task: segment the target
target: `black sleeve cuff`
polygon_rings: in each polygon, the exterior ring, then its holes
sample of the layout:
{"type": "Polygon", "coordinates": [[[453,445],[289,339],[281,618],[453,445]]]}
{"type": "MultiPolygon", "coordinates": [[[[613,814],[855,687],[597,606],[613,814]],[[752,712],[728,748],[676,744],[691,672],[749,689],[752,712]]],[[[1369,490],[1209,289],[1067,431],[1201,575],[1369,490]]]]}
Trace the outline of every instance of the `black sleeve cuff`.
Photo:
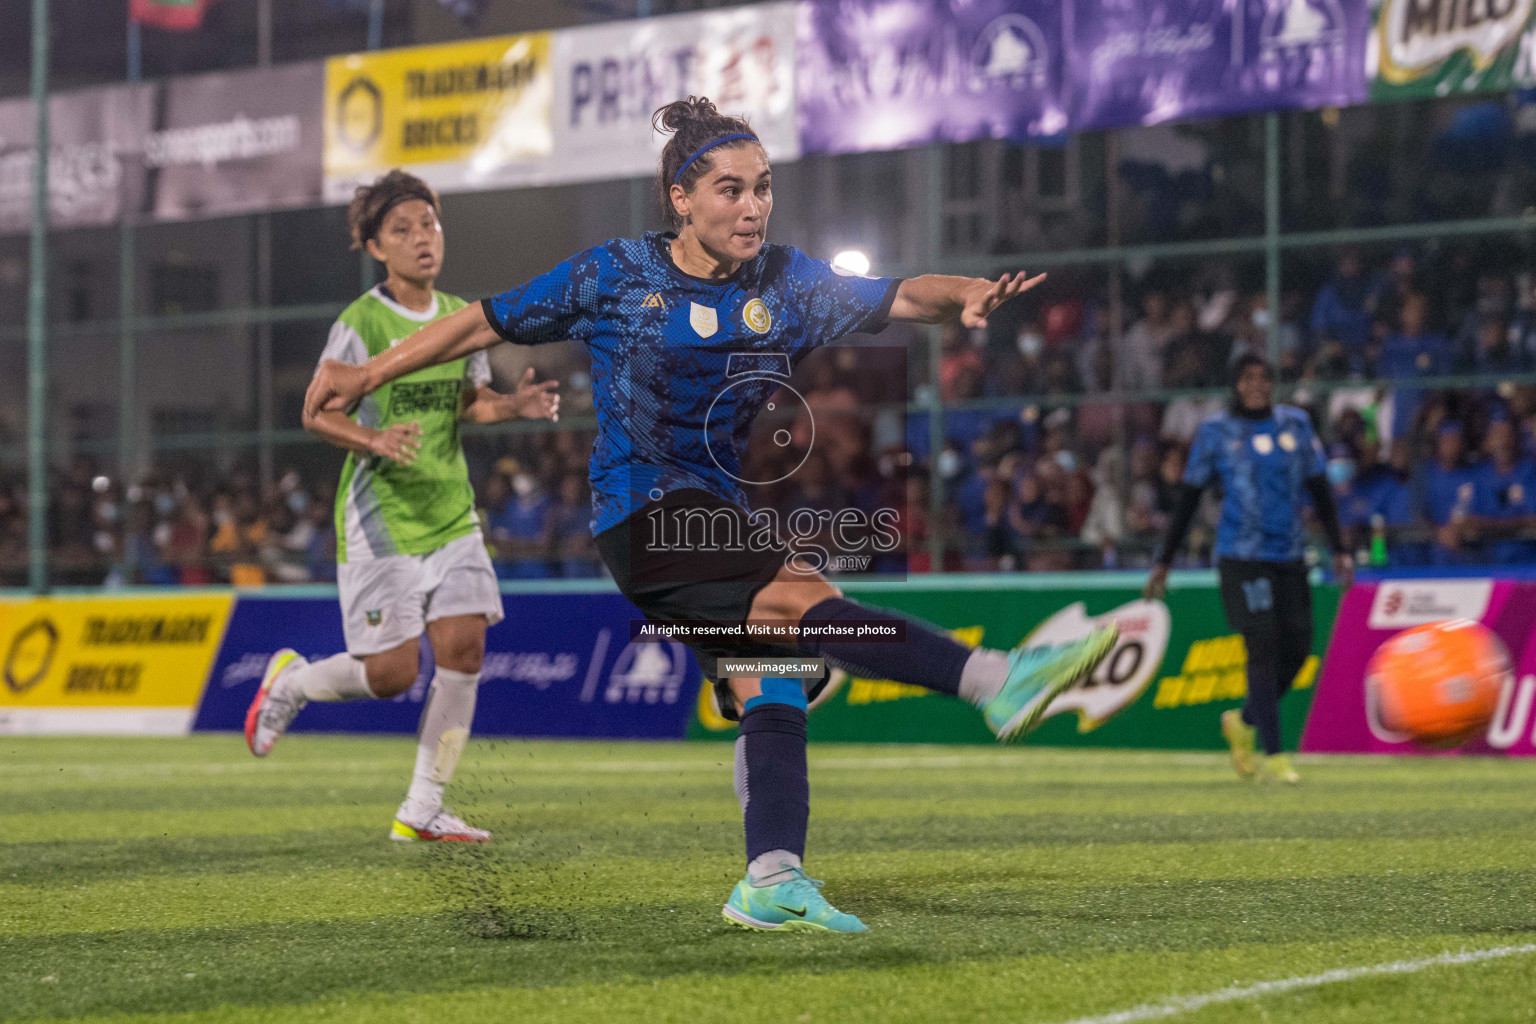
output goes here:
{"type": "Polygon", "coordinates": [[[491,298],[486,298],[481,300],[482,309],[486,319],[496,334],[506,341],[517,344],[518,339],[512,334],[508,332],[500,321],[493,307],[491,298]]]}
{"type": "Polygon", "coordinates": [[[875,335],[879,334],[889,326],[890,321],[889,317],[900,286],[904,279],[897,278],[892,280],[879,307],[866,321],[860,332],[875,335]]]}
{"type": "Polygon", "coordinates": [[[1166,567],[1170,566],[1173,560],[1183,545],[1198,508],[1203,489],[1186,483],[1180,483],[1178,498],[1163,541],[1155,556],[1156,564],[1166,567]]]}
{"type": "Polygon", "coordinates": [[[1315,512],[1323,530],[1333,554],[1338,555],[1346,552],[1337,506],[1332,490],[1325,476],[1318,475],[1306,479],[1305,484],[1312,498],[1315,512]]]}

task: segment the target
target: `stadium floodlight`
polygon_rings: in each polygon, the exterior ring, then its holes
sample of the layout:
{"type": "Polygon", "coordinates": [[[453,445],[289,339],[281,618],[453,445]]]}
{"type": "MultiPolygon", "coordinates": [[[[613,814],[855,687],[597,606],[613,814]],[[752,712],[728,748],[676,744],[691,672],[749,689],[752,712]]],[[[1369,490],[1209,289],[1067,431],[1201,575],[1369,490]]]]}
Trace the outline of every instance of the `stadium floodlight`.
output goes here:
{"type": "Polygon", "coordinates": [[[869,274],[871,267],[871,262],[867,254],[860,250],[854,249],[839,251],[832,261],[832,265],[834,269],[842,271],[859,276],[865,276],[869,274]]]}

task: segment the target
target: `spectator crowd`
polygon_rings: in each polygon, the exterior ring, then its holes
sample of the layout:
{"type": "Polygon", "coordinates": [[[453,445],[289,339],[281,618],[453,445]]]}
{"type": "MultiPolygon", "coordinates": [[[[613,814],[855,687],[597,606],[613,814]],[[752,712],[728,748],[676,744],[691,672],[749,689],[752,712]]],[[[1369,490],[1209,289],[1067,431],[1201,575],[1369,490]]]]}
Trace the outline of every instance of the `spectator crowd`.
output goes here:
{"type": "MultiPolygon", "coordinates": [[[[986,331],[946,325],[932,377],[922,335],[906,328],[816,353],[755,427],[743,474],[753,506],[811,515],[829,545],[832,515],[841,509],[892,509],[901,543],[873,560],[870,571],[1044,571],[1147,566],[1173,507],[1190,440],[1201,420],[1225,405],[1229,367],[1246,352],[1268,353],[1270,314],[1262,286],[1221,261],[1131,280],[1118,315],[1092,281],[1065,274],[994,316],[986,331]],[[941,443],[934,449],[927,398],[942,400],[941,443]]],[[[1278,314],[1280,399],[1307,407],[1328,446],[1326,463],[1348,542],[1369,565],[1536,564],[1536,276],[1516,253],[1402,248],[1373,257],[1355,249],[1338,252],[1310,286],[1285,289],[1278,314]]],[[[334,462],[284,470],[264,489],[248,468],[161,470],[125,486],[83,455],[55,474],[48,514],[52,577],[57,584],[268,584],[334,580],[334,462]]],[[[590,429],[472,436],[466,442],[483,525],[499,574],[522,579],[596,576],[602,573],[588,529],[590,429]]],[[[0,475],[0,584],[20,585],[26,574],[26,497],[21,478],[0,475]]],[[[1215,497],[1209,494],[1181,564],[1207,564],[1214,531],[1215,497]]],[[[575,365],[560,373],[580,410],[587,370],[575,365]]]]}

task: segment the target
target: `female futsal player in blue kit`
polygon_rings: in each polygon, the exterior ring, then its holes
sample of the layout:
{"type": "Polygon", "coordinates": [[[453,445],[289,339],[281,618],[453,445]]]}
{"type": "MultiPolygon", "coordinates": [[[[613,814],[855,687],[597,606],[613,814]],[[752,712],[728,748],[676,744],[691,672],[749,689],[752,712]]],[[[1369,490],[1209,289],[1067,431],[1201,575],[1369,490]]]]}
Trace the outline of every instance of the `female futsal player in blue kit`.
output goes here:
{"type": "Polygon", "coordinates": [[[1266,361],[1250,353],[1234,364],[1231,408],[1204,420],[1195,435],[1176,507],[1146,589],[1147,598],[1162,597],[1170,565],[1182,545],[1205,487],[1218,483],[1222,496],[1216,548],[1221,597],[1229,628],[1243,635],[1247,651],[1247,693],[1245,705],[1222,714],[1222,732],[1230,747],[1234,767],[1241,776],[1295,784],[1299,777],[1281,747],[1279,704],[1311,652],[1313,631],[1311,590],[1305,561],[1306,531],[1303,515],[1308,496],[1333,552],[1335,576],[1345,591],[1353,584],[1353,562],[1344,545],[1332,489],[1326,478],[1322,448],[1305,410],[1272,403],[1274,372],[1266,361]],[[1256,759],[1256,739],[1264,750],[1264,761],[1256,759]]]}
{"type": "MultiPolygon", "coordinates": [[[[736,476],[754,417],[778,387],[770,377],[732,382],[731,356],[787,352],[793,364],[814,348],[850,333],[879,331],[890,320],[982,326],[991,311],[1041,280],[1005,274],[998,281],[929,275],[903,280],[836,275],[827,263],[764,240],[773,201],[769,158],[745,121],[720,114],[707,99],[689,98],[658,110],[656,128],[671,135],[662,157],[659,182],[664,212],[677,232],[614,240],[578,254],[537,278],[434,323],[362,366],[323,363],[306,395],[306,409],[347,408],[389,380],[506,341],[530,345],[580,338],[592,352],[593,397],[600,431],[591,459],[594,536],[619,589],[651,620],[704,623],[795,623],[812,632],[848,623],[900,623],[904,643],[822,635],[775,647],[748,640],[687,641],[711,680],[719,659],[790,655],[820,657],[866,676],[916,684],[972,702],[1001,740],[1021,737],[1038,725],[1049,703],[1093,670],[1115,645],[1113,626],[1070,644],[1001,651],[967,648],[936,629],[847,600],[836,587],[779,548],[699,551],[654,543],[655,519],[694,515],[740,539],[759,529],[736,476]]],[[[806,753],[806,692],[800,679],[734,677],[719,682],[724,713],[740,720],[734,775],[745,821],[748,868],[722,912],[728,922],[752,929],[867,930],[857,918],[831,907],[802,868],[809,811],[806,753]]]]}

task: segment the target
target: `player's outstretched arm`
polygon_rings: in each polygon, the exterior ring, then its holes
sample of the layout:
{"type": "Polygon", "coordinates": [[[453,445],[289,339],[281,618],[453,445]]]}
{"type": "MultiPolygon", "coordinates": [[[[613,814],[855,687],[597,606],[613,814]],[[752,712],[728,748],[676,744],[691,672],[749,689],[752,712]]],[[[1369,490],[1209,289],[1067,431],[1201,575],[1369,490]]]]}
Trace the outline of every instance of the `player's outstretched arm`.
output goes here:
{"type": "Polygon", "coordinates": [[[1025,273],[1005,274],[997,280],[940,275],[924,275],[903,280],[899,286],[889,315],[891,320],[935,324],[958,318],[967,328],[986,327],[986,317],[1005,302],[1034,287],[1046,278],[1044,273],[1029,279],[1025,273]]]}
{"type": "Polygon", "coordinates": [[[512,394],[498,393],[486,385],[477,389],[461,415],[466,422],[486,424],[515,419],[548,419],[557,422],[559,408],[558,381],[553,379],[534,383],[535,371],[530,366],[512,394]]]}
{"type": "Polygon", "coordinates": [[[1166,592],[1169,570],[1174,558],[1182,547],[1198,508],[1203,488],[1185,481],[1180,483],[1175,507],[1164,538],[1159,548],[1143,594],[1145,600],[1160,600],[1166,592]]]}
{"type": "Polygon", "coordinates": [[[460,310],[425,326],[397,345],[360,365],[354,366],[332,360],[322,361],[306,393],[304,408],[305,421],[325,410],[348,412],[365,396],[384,384],[422,368],[449,362],[486,348],[501,339],[486,319],[481,304],[473,303],[460,310]]]}

